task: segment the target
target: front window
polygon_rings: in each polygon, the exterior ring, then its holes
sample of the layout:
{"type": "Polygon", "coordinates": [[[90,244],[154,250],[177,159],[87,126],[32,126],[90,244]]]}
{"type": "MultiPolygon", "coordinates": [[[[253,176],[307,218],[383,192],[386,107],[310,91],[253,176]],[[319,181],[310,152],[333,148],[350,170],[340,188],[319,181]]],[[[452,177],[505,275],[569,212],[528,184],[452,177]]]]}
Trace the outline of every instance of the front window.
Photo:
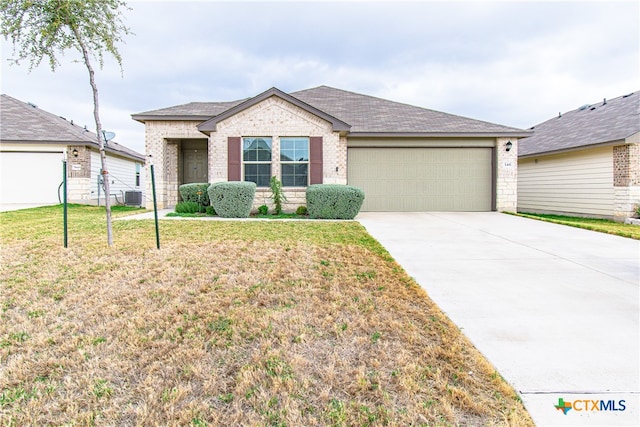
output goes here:
{"type": "Polygon", "coordinates": [[[258,187],[269,187],[271,174],[272,146],[272,139],[269,137],[252,137],[248,138],[243,138],[243,159],[244,181],[248,181],[255,182],[258,187]]]}
{"type": "Polygon", "coordinates": [[[303,137],[280,137],[281,180],[284,187],[306,187],[308,183],[309,151],[309,138],[303,137]]]}

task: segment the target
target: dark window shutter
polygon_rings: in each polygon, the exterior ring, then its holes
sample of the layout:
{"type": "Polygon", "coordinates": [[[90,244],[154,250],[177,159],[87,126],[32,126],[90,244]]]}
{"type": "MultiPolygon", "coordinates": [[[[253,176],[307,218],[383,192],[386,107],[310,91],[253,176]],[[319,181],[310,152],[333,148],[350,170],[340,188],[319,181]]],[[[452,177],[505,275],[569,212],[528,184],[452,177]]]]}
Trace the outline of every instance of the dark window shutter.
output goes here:
{"type": "Polygon", "coordinates": [[[310,185],[323,183],[323,137],[310,137],[310,185]]]}
{"type": "Polygon", "coordinates": [[[241,169],[242,171],[241,162],[241,137],[228,137],[228,181],[241,181],[241,169]]]}

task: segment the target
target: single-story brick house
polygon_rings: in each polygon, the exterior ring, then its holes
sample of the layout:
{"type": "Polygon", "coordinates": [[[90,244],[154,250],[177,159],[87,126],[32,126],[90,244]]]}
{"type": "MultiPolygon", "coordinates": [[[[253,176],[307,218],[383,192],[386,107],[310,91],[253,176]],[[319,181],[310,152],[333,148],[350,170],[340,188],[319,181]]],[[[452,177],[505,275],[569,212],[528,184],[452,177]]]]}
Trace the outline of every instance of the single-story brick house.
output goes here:
{"type": "Polygon", "coordinates": [[[617,98],[586,105],[548,120],[531,128],[534,132],[533,136],[519,140],[518,210],[523,212],[546,213],[614,219],[620,221],[633,216],[634,206],[640,203],[640,93],[634,92],[617,98]]]}
{"type": "Polygon", "coordinates": [[[324,86],[290,93],[273,88],[251,98],[229,102],[196,102],[135,114],[131,118],[145,124],[145,153],[153,157],[158,207],[172,207],[179,201],[178,186],[189,182],[254,181],[259,185],[254,206],[270,203],[268,183],[271,176],[276,176],[282,181],[289,203],[285,208],[292,209],[305,203],[305,186],[318,183],[350,184],[365,190],[364,211],[515,211],[517,196],[517,138],[529,136],[531,132],[324,86]]]}
{"type": "MultiPolygon", "coordinates": [[[[14,206],[34,206],[60,203],[62,196],[60,186],[63,180],[62,157],[67,156],[67,173],[68,199],[69,203],[97,204],[99,195],[104,204],[105,194],[98,182],[100,176],[101,164],[96,134],[64,118],[43,110],[33,104],[20,101],[3,93],[0,98],[0,202],[5,209],[14,206]]],[[[145,159],[143,155],[113,141],[109,141],[106,151],[110,177],[112,202],[124,202],[125,192],[135,192],[137,197],[144,196],[144,170],[145,159]]]]}

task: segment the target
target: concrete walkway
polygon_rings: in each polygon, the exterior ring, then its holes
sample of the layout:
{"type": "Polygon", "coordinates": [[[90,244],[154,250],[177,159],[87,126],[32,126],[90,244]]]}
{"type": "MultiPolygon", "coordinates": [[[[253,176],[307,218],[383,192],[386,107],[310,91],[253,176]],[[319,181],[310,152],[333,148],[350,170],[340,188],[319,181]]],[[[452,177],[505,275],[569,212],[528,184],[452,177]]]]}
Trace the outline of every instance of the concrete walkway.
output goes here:
{"type": "Polygon", "coordinates": [[[418,283],[519,393],[538,426],[607,426],[640,425],[640,329],[639,325],[640,241],[498,213],[360,213],[356,219],[377,239],[418,283]],[[555,408],[561,398],[574,407],[565,414],[555,408]]]}

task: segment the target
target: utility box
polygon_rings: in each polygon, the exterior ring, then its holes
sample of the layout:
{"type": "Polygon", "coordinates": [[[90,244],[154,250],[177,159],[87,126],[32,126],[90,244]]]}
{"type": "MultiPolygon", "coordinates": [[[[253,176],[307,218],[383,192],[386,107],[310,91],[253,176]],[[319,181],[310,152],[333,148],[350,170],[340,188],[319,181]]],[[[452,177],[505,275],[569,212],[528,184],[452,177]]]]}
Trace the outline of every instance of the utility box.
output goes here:
{"type": "Polygon", "coordinates": [[[126,191],[125,193],[125,197],[124,204],[127,206],[142,206],[142,192],[140,191],[126,191]]]}

